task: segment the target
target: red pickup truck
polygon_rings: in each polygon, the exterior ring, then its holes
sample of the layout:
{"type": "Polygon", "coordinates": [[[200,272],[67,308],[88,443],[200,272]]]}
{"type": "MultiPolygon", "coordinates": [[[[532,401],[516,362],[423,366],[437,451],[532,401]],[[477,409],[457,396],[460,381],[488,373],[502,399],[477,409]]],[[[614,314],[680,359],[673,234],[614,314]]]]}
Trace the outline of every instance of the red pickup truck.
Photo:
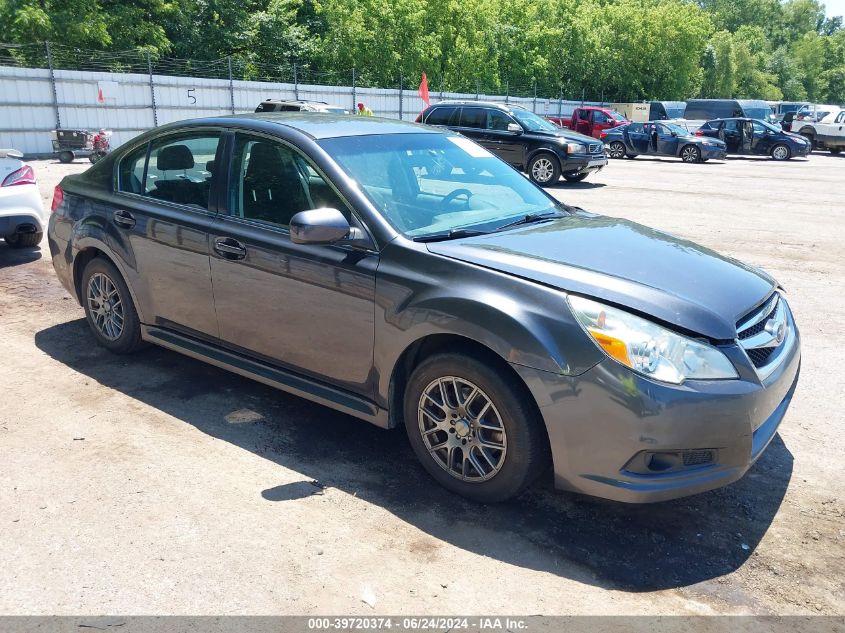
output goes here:
{"type": "Polygon", "coordinates": [[[629,122],[622,114],[609,108],[590,106],[576,108],[573,112],[571,117],[545,117],[550,121],[562,127],[570,128],[579,133],[599,139],[602,131],[625,124],[629,122]]]}

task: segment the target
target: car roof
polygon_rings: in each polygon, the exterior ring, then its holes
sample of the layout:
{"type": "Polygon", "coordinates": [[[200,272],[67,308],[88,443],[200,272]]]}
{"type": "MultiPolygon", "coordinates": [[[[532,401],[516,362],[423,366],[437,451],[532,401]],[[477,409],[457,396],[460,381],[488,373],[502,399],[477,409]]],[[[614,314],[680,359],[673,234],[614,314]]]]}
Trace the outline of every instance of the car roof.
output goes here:
{"type": "Polygon", "coordinates": [[[238,124],[249,127],[259,123],[275,124],[296,130],[309,136],[313,139],[320,139],[367,135],[413,133],[445,133],[439,129],[407,122],[377,117],[324,113],[278,112],[276,113],[259,113],[241,114],[205,119],[196,119],[180,122],[181,126],[196,124],[238,124]]]}
{"type": "Polygon", "coordinates": [[[269,98],[262,101],[262,103],[285,104],[296,104],[301,105],[308,104],[329,105],[326,101],[304,100],[293,100],[277,99],[269,98]]]}
{"type": "Polygon", "coordinates": [[[477,100],[444,100],[433,104],[429,107],[443,106],[442,105],[448,106],[465,105],[483,107],[493,107],[505,111],[516,109],[525,110],[528,109],[516,104],[506,104],[497,102],[477,100]]]}

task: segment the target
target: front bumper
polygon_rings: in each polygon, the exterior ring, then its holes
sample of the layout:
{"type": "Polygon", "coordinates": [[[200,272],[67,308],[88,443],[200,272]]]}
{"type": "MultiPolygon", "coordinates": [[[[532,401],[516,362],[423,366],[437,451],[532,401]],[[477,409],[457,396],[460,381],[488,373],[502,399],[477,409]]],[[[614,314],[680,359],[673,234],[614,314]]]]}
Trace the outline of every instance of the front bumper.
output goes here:
{"type": "Polygon", "coordinates": [[[661,501],[703,492],[729,484],[741,478],[760,456],[774,436],[792,399],[800,369],[800,340],[796,329],[794,345],[778,367],[763,382],[750,375],[734,380],[710,381],[688,381],[678,386],[650,381],[608,358],[578,377],[562,376],[514,365],[536,398],[547,428],[553,458],[556,487],[623,502],[637,503],[661,501]],[[680,467],[653,472],[642,467],[652,455],[684,455],[680,467]],[[686,455],[701,456],[712,455],[711,462],[685,465],[686,455]]]}
{"type": "Polygon", "coordinates": [[[726,148],[715,146],[702,145],[700,147],[703,159],[711,159],[722,160],[726,159],[727,155],[726,148]]]}
{"type": "Polygon", "coordinates": [[[608,164],[608,160],[603,150],[599,153],[571,154],[566,157],[561,159],[561,173],[572,174],[589,173],[600,170],[608,164]]]}

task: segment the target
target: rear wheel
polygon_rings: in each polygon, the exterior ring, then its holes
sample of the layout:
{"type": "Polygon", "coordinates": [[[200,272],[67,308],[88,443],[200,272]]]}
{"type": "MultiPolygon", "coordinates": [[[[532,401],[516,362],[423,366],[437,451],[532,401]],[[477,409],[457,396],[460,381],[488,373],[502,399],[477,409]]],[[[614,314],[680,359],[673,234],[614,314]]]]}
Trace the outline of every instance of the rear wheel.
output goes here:
{"type": "Polygon", "coordinates": [[[88,263],[83,272],[80,289],[87,322],[99,344],[115,353],[121,354],[130,353],[141,347],[140,322],[127,286],[121,275],[112,263],[102,258],[95,258],[88,263]]]}
{"type": "Polygon", "coordinates": [[[423,361],[412,373],[405,393],[404,414],[406,430],[415,454],[430,475],[448,490],[475,501],[487,503],[503,501],[519,493],[534,481],[548,461],[548,444],[544,429],[527,394],[513,387],[514,378],[501,369],[457,352],[433,355],[423,361]]]}
{"type": "Polygon", "coordinates": [[[777,144],[772,148],[771,153],[771,157],[775,160],[781,161],[788,160],[791,156],[791,152],[788,146],[784,144],[777,144]]]}
{"type": "Polygon", "coordinates": [[[692,145],[688,145],[683,147],[681,151],[681,157],[684,162],[692,163],[696,163],[701,162],[701,153],[698,147],[692,145]]]}
{"type": "Polygon", "coordinates": [[[802,134],[803,137],[808,141],[809,145],[809,151],[811,152],[816,149],[815,137],[810,134],[802,134]]]}
{"type": "Polygon", "coordinates": [[[66,150],[59,153],[59,161],[62,163],[71,163],[74,159],[74,154],[70,151],[66,150]]]}
{"type": "Polygon", "coordinates": [[[829,150],[831,154],[838,155],[841,151],[842,148],[838,147],[834,147],[836,148],[830,148],[829,150]]]}
{"type": "Polygon", "coordinates": [[[618,141],[612,141],[608,146],[608,154],[609,158],[618,159],[623,158],[626,154],[626,150],[625,146],[622,142],[618,141]]]}
{"type": "Polygon", "coordinates": [[[548,153],[540,153],[531,159],[528,166],[528,174],[530,179],[538,185],[545,186],[556,183],[560,177],[560,167],[557,158],[548,153]]]}
{"type": "Polygon", "coordinates": [[[43,236],[43,232],[37,232],[33,233],[20,233],[8,236],[4,238],[8,246],[12,248],[30,248],[38,246],[43,236]]]}

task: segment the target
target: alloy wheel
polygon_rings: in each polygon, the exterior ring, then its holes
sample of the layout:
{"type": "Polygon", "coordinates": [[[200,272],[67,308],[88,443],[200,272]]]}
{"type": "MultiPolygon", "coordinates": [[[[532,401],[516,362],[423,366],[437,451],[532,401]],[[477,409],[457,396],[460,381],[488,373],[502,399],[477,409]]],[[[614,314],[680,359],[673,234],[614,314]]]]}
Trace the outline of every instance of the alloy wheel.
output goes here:
{"type": "Polygon", "coordinates": [[[97,272],[89,279],[86,295],[89,311],[94,324],[101,335],[110,341],[115,341],[122,335],[124,324],[124,315],[123,304],[118,290],[114,282],[103,273],[97,272]]]}
{"type": "Polygon", "coordinates": [[[608,148],[608,153],[610,158],[619,159],[623,158],[625,154],[625,148],[622,143],[617,141],[610,144],[608,148]]]}
{"type": "Polygon", "coordinates": [[[698,162],[699,159],[698,150],[694,147],[689,146],[684,149],[682,153],[682,160],[685,162],[698,162]]]}
{"type": "Polygon", "coordinates": [[[778,145],[772,150],[772,155],[775,160],[786,160],[789,156],[789,151],[787,147],[783,145],[778,145]]]}
{"type": "Polygon", "coordinates": [[[535,181],[542,183],[548,182],[552,177],[554,173],[554,167],[552,164],[550,159],[546,158],[538,158],[532,165],[531,170],[531,174],[535,181]]]}
{"type": "Polygon", "coordinates": [[[499,472],[504,464],[507,451],[507,437],[501,416],[489,396],[471,381],[455,376],[445,376],[433,380],[423,391],[418,404],[418,424],[425,448],[437,464],[456,479],[470,483],[488,481],[499,472]]]}

